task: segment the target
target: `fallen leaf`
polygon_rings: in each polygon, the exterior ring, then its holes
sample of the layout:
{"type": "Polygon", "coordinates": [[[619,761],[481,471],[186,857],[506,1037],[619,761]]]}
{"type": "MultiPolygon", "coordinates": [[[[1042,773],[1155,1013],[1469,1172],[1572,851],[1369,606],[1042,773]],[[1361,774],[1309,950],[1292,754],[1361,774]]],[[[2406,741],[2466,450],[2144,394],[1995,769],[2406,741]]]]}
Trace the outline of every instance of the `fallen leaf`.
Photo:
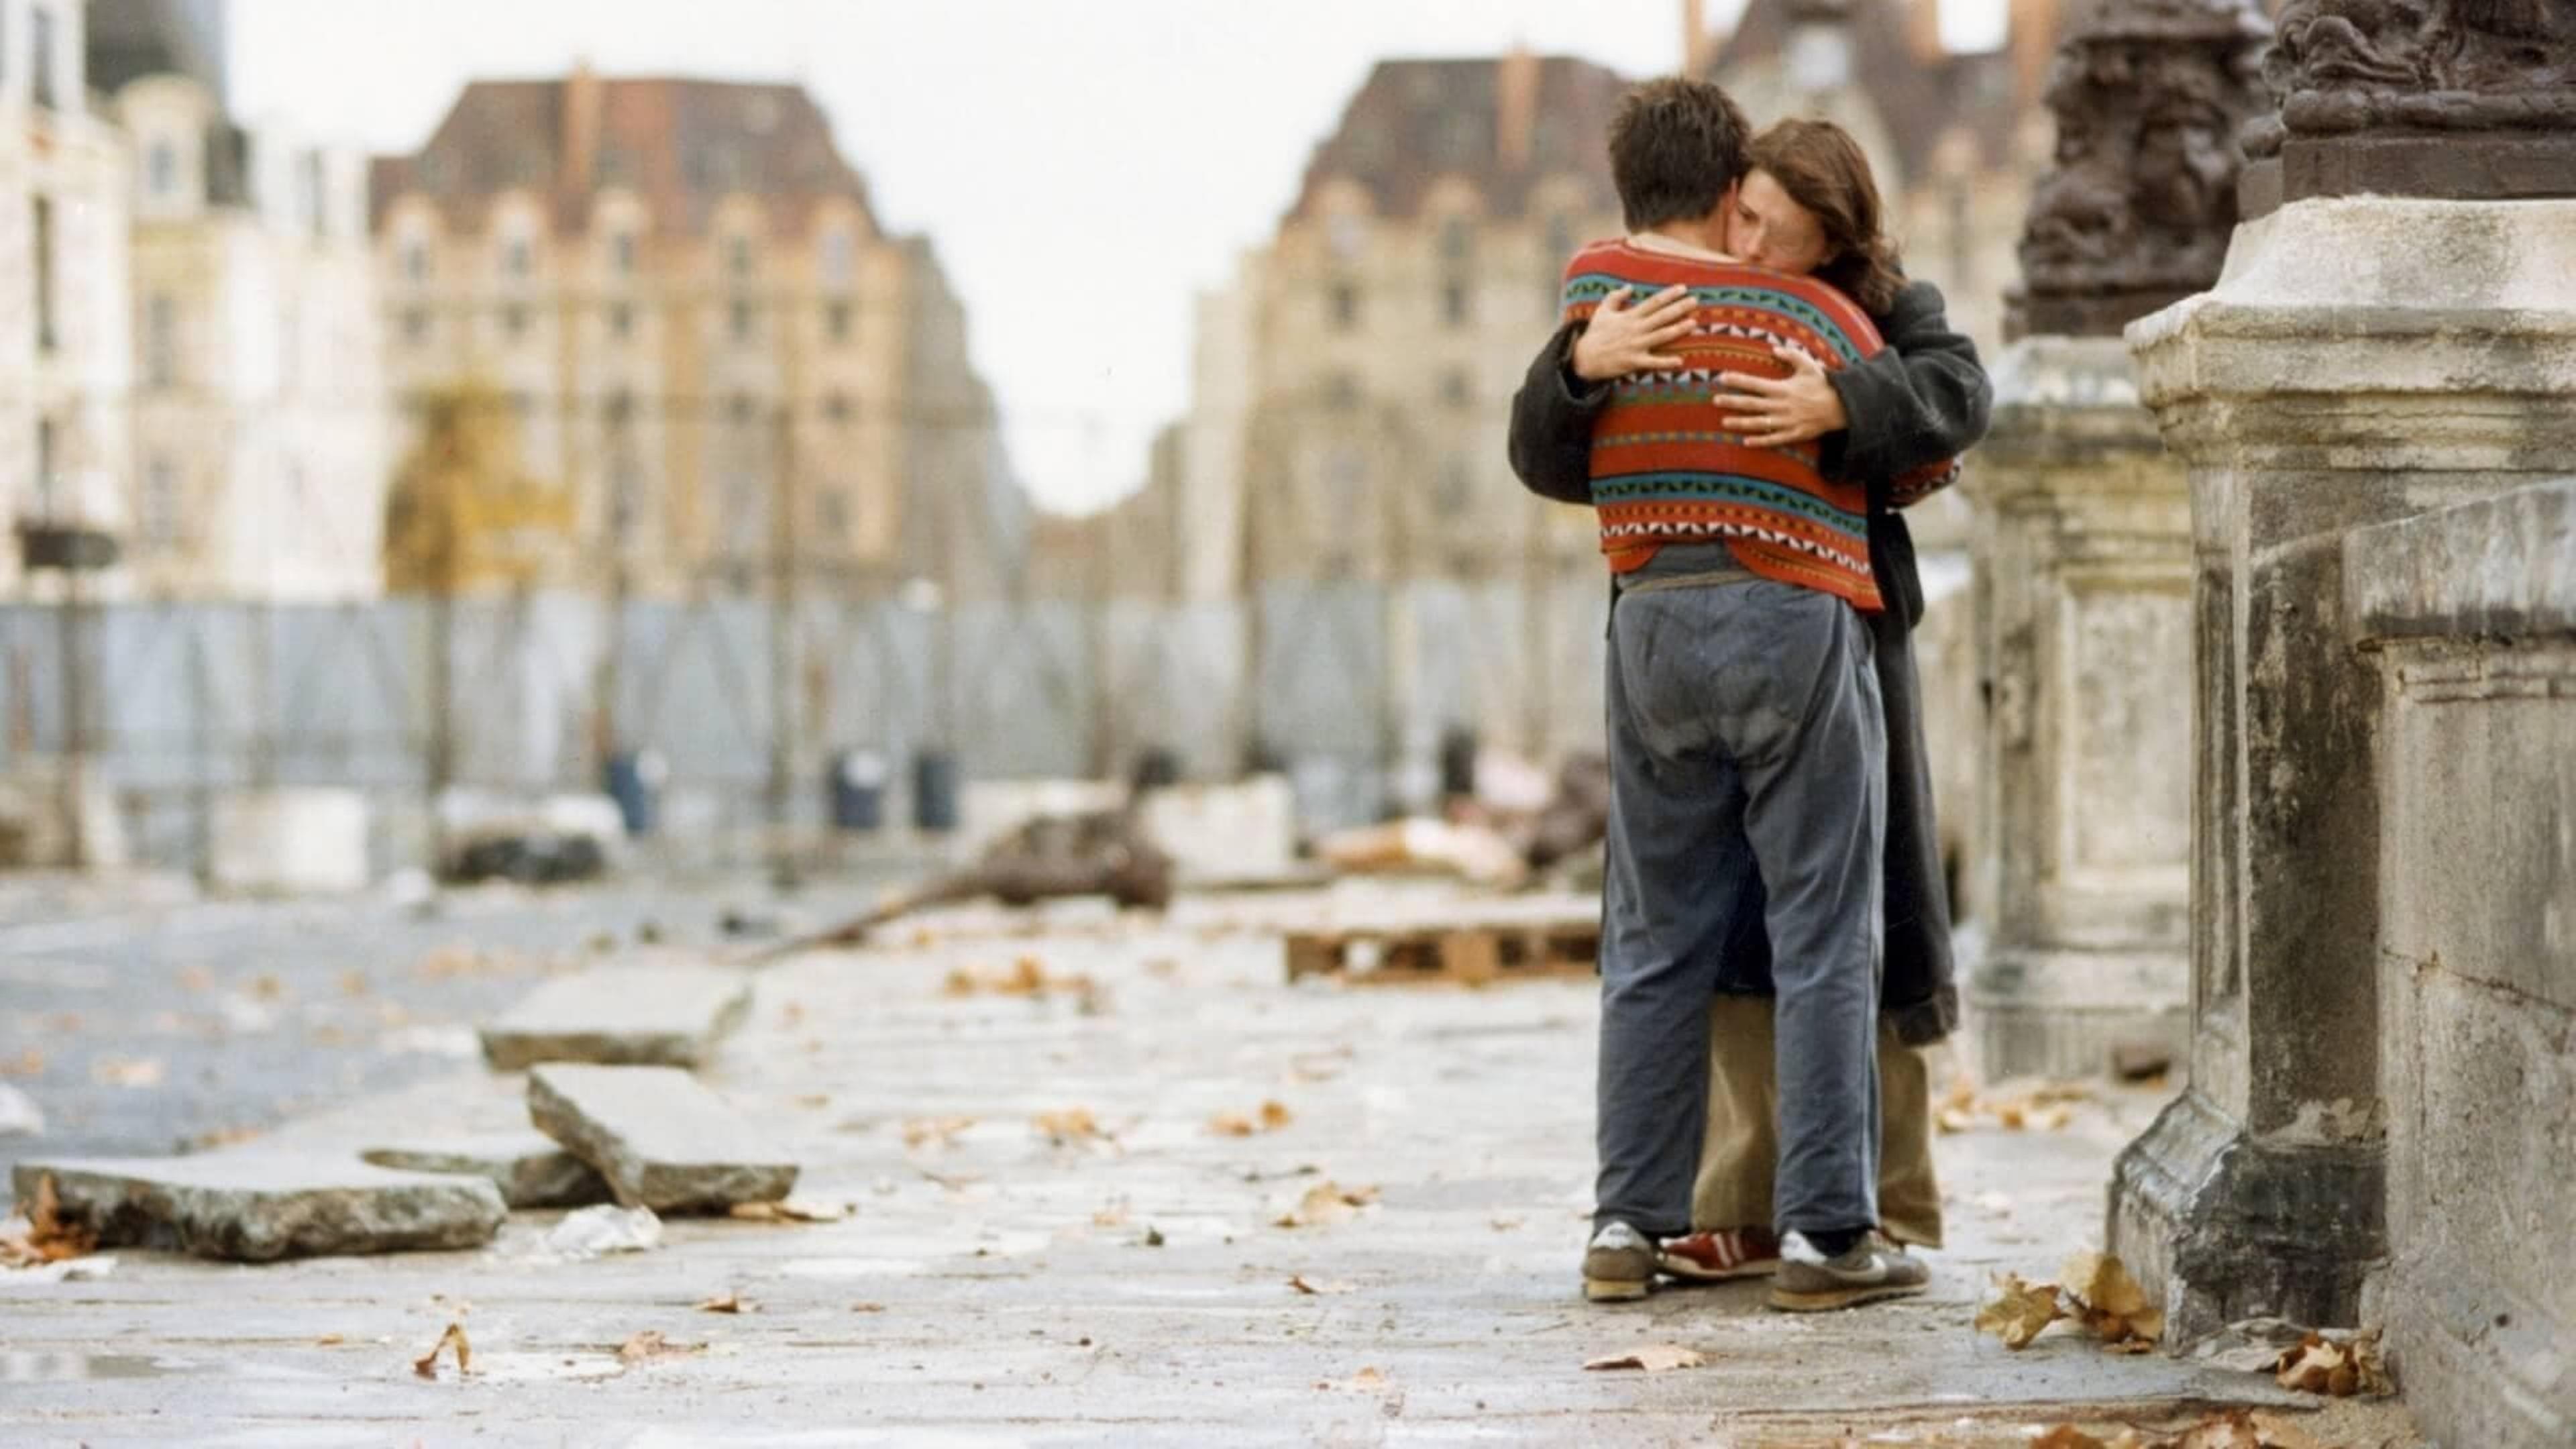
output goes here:
{"type": "Polygon", "coordinates": [[[633,1336],[615,1351],[620,1362],[629,1365],[704,1354],[707,1344],[677,1344],[670,1342],[659,1330],[646,1330],[633,1336]]]}
{"type": "Polygon", "coordinates": [[[98,1249],[97,1230],[85,1224],[64,1222],[61,1218],[58,1191],[53,1173],[39,1175],[32,1200],[19,1206],[27,1225],[24,1235],[0,1238],[0,1264],[15,1267],[29,1267],[70,1261],[87,1257],[98,1249]]]}
{"type": "Polygon", "coordinates": [[[1130,1221],[1130,1207],[1122,1201],[1095,1211],[1092,1217],[1093,1226],[1101,1228],[1115,1228],[1124,1226],[1130,1221]]]}
{"type": "Polygon", "coordinates": [[[1074,1145],[1102,1139],[1106,1136],[1090,1109],[1078,1107],[1038,1114],[1032,1121],[1032,1129],[1058,1146],[1074,1145]]]}
{"type": "Polygon", "coordinates": [[[2069,1423],[2058,1426],[2039,1439],[2032,1441],[2033,1449],[2112,1449],[2104,1441],[2084,1432],[2069,1423]]]}
{"type": "Polygon", "coordinates": [[[788,1224],[793,1223],[810,1224],[840,1222],[848,1217],[851,1210],[845,1205],[790,1198],[779,1201],[735,1204],[729,1210],[729,1217],[738,1220],[788,1224]]]}
{"type": "Polygon", "coordinates": [[[850,1311],[854,1313],[871,1315],[884,1313],[888,1311],[885,1304],[872,1302],[863,1302],[853,1304],[850,1311]]]}
{"type": "Polygon", "coordinates": [[[1250,1118],[1234,1113],[1221,1113],[1210,1120],[1208,1130],[1214,1135],[1241,1138],[1252,1137],[1259,1130],[1250,1118]]]}
{"type": "Polygon", "coordinates": [[[902,1135],[907,1149],[918,1149],[935,1144],[943,1148],[953,1146],[956,1138],[977,1124],[972,1117],[915,1118],[904,1123],[902,1135]]]}
{"type": "Polygon", "coordinates": [[[1264,1102],[1260,1110],[1260,1121],[1264,1130],[1274,1132],[1285,1129],[1293,1120],[1293,1114],[1285,1105],[1274,1100],[1264,1102]]]}
{"type": "Polygon", "coordinates": [[[1290,1287],[1297,1293],[1304,1296],[1338,1296],[1355,1292],[1355,1285],[1345,1282],[1328,1280],[1320,1283],[1312,1282],[1301,1274],[1290,1279],[1290,1287]]]}
{"type": "Polygon", "coordinates": [[[2117,1257],[2086,1252],[2069,1260],[2062,1273],[2069,1293],[2081,1307],[2083,1324],[2109,1344],[2118,1345],[2136,1340],[2152,1345],[2163,1336],[2164,1313],[2151,1305],[2145,1292],[2117,1257]]]}
{"type": "Polygon", "coordinates": [[[324,1347],[340,1346],[346,1342],[344,1335],[334,1333],[321,1336],[315,1340],[315,1346],[324,1347]]]}
{"type": "Polygon", "coordinates": [[[93,1066],[92,1079],[100,1085],[134,1088],[148,1088],[160,1086],[166,1078],[166,1065],[158,1059],[128,1059],[106,1058],[99,1061],[93,1066]]]}
{"type": "Polygon", "coordinates": [[[2301,1343],[2280,1355],[2276,1376],[2279,1386],[2293,1391],[2337,1397],[2383,1396],[2396,1391],[2380,1353],[2377,1331],[2340,1341],[2312,1332],[2301,1343]]]}
{"type": "Polygon", "coordinates": [[[1700,1353],[1675,1345],[1652,1345],[1594,1359],[1583,1365],[1587,1371],[1637,1371],[1659,1373],[1704,1366],[1706,1359],[1700,1353]]]}
{"type": "Polygon", "coordinates": [[[1973,1115],[1962,1109],[1945,1107],[1936,1114],[1935,1123],[1940,1132],[1946,1135],[1956,1135],[1972,1130],[1976,1120],[1973,1115]]]}
{"type": "Polygon", "coordinates": [[[739,1315],[757,1311],[756,1303],[745,1300],[736,1293],[705,1300],[695,1305],[697,1311],[728,1315],[739,1315]]]}
{"type": "Polygon", "coordinates": [[[2058,1286],[2052,1283],[2030,1284],[2014,1274],[2004,1274],[1998,1282],[1998,1297],[1981,1309],[1975,1324],[1977,1332],[1997,1335],[2012,1351],[2025,1348],[2048,1327],[2066,1315],[2060,1304],[2058,1286]]]}
{"type": "Polygon", "coordinates": [[[195,1139],[195,1145],[202,1150],[232,1146],[258,1139],[264,1135],[264,1130],[257,1127],[240,1126],[212,1131],[201,1135],[195,1139]]]}
{"type": "Polygon", "coordinates": [[[428,1353],[414,1362],[415,1373],[425,1379],[436,1379],[438,1361],[444,1351],[453,1348],[458,1375],[463,1376],[470,1373],[470,1344],[461,1321],[451,1321],[441,1336],[428,1353]]]}
{"type": "Polygon", "coordinates": [[[1374,1187],[1345,1189],[1329,1181],[1314,1185],[1302,1196],[1297,1205],[1275,1220],[1275,1225],[1284,1228],[1324,1226],[1348,1221],[1357,1216],[1358,1210],[1377,1201],[1380,1192],[1374,1187]]]}

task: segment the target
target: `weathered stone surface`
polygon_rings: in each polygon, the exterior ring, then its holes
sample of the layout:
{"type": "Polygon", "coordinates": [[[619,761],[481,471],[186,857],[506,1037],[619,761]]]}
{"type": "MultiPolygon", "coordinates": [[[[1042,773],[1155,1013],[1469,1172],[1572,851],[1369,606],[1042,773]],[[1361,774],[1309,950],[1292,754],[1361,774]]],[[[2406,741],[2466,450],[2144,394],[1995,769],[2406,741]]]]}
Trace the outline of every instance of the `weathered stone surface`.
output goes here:
{"type": "Polygon", "coordinates": [[[261,1262],[291,1257],[478,1247],[490,1241],[507,1214],[499,1191],[487,1180],[394,1171],[339,1157],[267,1150],[247,1150],[167,1159],[78,1159],[25,1161],[14,1170],[13,1185],[20,1198],[31,1198],[41,1177],[52,1175],[62,1218],[97,1229],[102,1245],[170,1248],[218,1259],[261,1262]]]}
{"type": "Polygon", "coordinates": [[[0,1138],[41,1136],[45,1129],[45,1118],[40,1108],[26,1093],[12,1086],[0,1083],[0,1138]]]}
{"type": "Polygon", "coordinates": [[[374,1165],[414,1172],[478,1176],[493,1182],[512,1209],[579,1207],[609,1202],[609,1188],[598,1172],[543,1134],[532,1131],[465,1138],[419,1140],[366,1150],[361,1156],[374,1165]]]}
{"type": "Polygon", "coordinates": [[[578,1062],[695,1067],[709,1058],[718,1039],[739,1025],[751,1007],[752,985],[743,974],[703,966],[658,964],[605,967],[550,981],[481,1031],[486,1057],[496,1070],[520,1070],[542,1062],[578,1062]]]}
{"type": "Polygon", "coordinates": [[[537,1127],[603,1174],[619,1204],[652,1208],[658,1213],[721,1212],[738,1203],[778,1201],[792,1192],[799,1168],[766,1140],[759,1127],[686,1072],[670,1068],[597,1066],[556,1063],[533,1068],[528,1083],[529,1112],[537,1127]]]}

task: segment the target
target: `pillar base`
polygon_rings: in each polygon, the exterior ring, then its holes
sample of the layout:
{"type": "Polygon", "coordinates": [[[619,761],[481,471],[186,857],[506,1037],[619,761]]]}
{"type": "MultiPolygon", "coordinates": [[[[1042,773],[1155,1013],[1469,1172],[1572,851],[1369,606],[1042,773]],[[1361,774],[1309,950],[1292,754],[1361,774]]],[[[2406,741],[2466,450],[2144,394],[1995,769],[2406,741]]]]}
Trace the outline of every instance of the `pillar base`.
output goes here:
{"type": "Polygon", "coordinates": [[[2118,1160],[2109,1202],[2108,1243],[2168,1312],[2167,1346],[2179,1349],[2245,1319],[2270,1316],[2313,1327],[2355,1328],[2362,1324],[2365,1287],[2387,1260],[2384,1150],[2376,1143],[2260,1143],[2195,1089],[2178,1098],[2118,1160]]]}

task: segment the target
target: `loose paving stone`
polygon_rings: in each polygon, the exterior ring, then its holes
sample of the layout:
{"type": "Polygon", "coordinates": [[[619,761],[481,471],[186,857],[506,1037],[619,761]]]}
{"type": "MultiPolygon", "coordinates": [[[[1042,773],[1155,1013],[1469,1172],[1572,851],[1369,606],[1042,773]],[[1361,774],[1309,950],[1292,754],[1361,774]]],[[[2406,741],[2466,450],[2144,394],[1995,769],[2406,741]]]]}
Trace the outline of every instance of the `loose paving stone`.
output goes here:
{"type": "Polygon", "coordinates": [[[523,1132],[415,1141],[365,1150],[363,1159],[378,1166],[407,1171],[484,1177],[494,1183],[511,1209],[574,1208],[609,1202],[611,1196],[606,1181],[591,1167],[539,1132],[523,1132]]]}
{"type": "Polygon", "coordinates": [[[547,1061],[696,1067],[710,1056],[717,1041],[744,1021],[752,1002],[752,986],[743,974],[692,965],[638,965],[598,969],[550,981],[481,1031],[485,1055],[495,1070],[518,1071],[547,1061]]]}
{"type": "Polygon", "coordinates": [[[339,1156],[255,1149],[164,1159],[72,1159],[24,1162],[15,1168],[12,1182],[20,1198],[32,1200],[42,1177],[53,1176],[61,1221],[97,1231],[101,1245],[176,1249],[215,1259],[261,1262],[290,1257],[469,1248],[490,1243],[508,1212],[497,1188],[486,1179],[393,1171],[339,1156]]]}
{"type": "Polygon", "coordinates": [[[759,1127],[686,1072],[666,1067],[624,1067],[553,1063],[532,1069],[528,1087],[529,1113],[538,1128],[602,1173],[619,1204],[665,1212],[725,1212],[738,1203],[781,1201],[792,1191],[800,1169],[783,1152],[768,1145],[759,1127]]]}

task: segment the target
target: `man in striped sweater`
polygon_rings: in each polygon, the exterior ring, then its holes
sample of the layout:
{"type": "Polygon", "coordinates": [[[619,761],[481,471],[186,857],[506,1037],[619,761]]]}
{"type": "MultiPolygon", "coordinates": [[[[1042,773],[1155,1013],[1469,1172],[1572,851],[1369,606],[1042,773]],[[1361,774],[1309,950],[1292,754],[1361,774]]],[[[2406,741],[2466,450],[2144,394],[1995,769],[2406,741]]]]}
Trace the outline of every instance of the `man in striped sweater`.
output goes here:
{"type": "MultiPolygon", "coordinates": [[[[1748,266],[1724,253],[1724,222],[1745,168],[1746,122],[1724,92],[1704,82],[1665,79],[1632,91],[1611,127],[1611,162],[1631,235],[1587,248],[1566,269],[1567,318],[1579,321],[1609,300],[1686,289],[1697,310],[1687,335],[1665,347],[1681,366],[1621,379],[1591,431],[1590,493],[1615,586],[1607,682],[1613,785],[1603,939],[1595,1232],[1583,1261],[1587,1296],[1599,1302],[1644,1297],[1657,1270],[1656,1240],[1686,1233],[1706,1090],[1707,1003],[1730,984],[1728,943],[1757,911],[1772,945],[1780,1119],[1776,1214],[1783,1259],[1772,1302],[1786,1308],[1835,1307],[1922,1291],[1924,1267],[1878,1236],[1876,1059],[1886,744],[1864,615],[1885,607],[1870,558],[1864,489],[1824,475],[1816,447],[1760,448],[1725,430],[1721,374],[1786,375],[1781,350],[1832,370],[1877,354],[1884,347],[1865,313],[1826,284],[1748,266]]],[[[1907,479],[1909,487],[1938,486],[1939,469],[1907,479]]]]}

